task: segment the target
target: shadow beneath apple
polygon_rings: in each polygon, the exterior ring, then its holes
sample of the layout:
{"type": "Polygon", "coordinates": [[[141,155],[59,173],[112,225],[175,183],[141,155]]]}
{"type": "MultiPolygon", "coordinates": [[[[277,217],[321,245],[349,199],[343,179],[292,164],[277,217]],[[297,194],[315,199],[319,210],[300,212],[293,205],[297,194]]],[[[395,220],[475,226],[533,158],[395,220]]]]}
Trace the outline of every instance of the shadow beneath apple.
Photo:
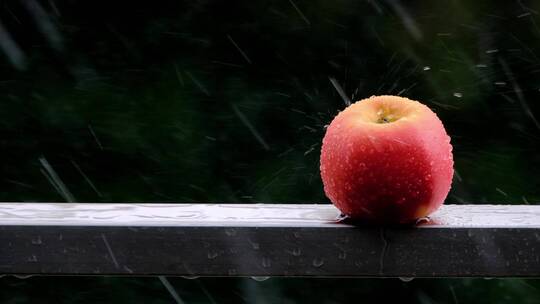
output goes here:
{"type": "Polygon", "coordinates": [[[423,226],[432,226],[437,224],[434,220],[429,217],[424,217],[414,220],[410,222],[402,223],[389,222],[372,220],[364,219],[358,219],[352,218],[344,214],[341,214],[336,218],[335,223],[340,223],[348,225],[352,225],[358,227],[372,228],[375,227],[406,228],[415,228],[423,226]]]}

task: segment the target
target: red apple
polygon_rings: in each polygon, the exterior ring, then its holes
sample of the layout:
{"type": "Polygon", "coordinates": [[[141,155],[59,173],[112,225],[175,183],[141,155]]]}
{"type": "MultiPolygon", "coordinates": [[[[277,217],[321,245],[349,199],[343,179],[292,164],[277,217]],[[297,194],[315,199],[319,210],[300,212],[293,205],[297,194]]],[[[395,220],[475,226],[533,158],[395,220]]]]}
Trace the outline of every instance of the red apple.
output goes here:
{"type": "Polygon", "coordinates": [[[327,128],[322,144],[320,164],[321,175],[326,195],[342,213],[354,219],[383,223],[408,223],[420,218],[427,216],[441,206],[450,189],[453,173],[453,158],[450,140],[440,119],[426,106],[416,101],[396,96],[374,96],[354,103],[338,114],[327,128]]]}

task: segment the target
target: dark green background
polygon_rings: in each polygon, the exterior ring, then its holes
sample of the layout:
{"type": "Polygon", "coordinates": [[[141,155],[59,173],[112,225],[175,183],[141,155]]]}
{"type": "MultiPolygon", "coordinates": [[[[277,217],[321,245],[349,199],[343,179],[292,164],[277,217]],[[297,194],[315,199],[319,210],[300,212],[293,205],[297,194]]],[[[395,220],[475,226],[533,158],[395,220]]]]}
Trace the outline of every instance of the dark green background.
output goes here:
{"type": "MultiPolygon", "coordinates": [[[[335,78],[349,97],[356,100],[378,94],[396,94],[423,101],[440,116],[453,140],[456,174],[447,203],[469,203],[532,204],[540,201],[540,180],[535,176],[540,165],[540,125],[538,121],[540,89],[540,3],[521,1],[300,1],[153,1],[140,4],[124,1],[1,1],[0,20],[5,31],[0,66],[0,201],[173,202],[269,202],[277,203],[326,202],[317,166],[324,127],[345,105],[329,78],[335,78]],[[11,39],[16,50],[4,46],[11,39]]],[[[416,280],[407,283],[394,279],[271,279],[262,283],[247,279],[208,278],[195,280],[169,279],[186,303],[321,303],[372,302],[396,296],[401,302],[438,303],[540,303],[540,281],[509,279],[416,280]]],[[[172,303],[172,299],[157,278],[5,278],[0,279],[0,301],[8,303],[138,303],[172,303]]]]}

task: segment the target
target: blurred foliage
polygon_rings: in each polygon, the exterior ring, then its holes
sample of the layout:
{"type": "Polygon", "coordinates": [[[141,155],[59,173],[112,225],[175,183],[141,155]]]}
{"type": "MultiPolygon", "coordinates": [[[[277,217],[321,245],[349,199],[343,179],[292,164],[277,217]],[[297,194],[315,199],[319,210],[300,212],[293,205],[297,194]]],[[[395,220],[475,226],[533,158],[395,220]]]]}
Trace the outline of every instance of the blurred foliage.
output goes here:
{"type": "MultiPolygon", "coordinates": [[[[539,142],[540,48],[540,3],[476,1],[333,1],[198,1],[182,2],[75,1],[1,1],[0,12],[0,46],[4,59],[0,61],[0,128],[1,162],[0,201],[50,201],[127,202],[174,201],[193,202],[326,202],[317,167],[323,128],[345,105],[329,79],[334,78],[354,101],[377,94],[396,94],[423,101],[441,117],[453,141],[457,174],[447,203],[532,203],[540,201],[540,180],[533,175],[540,166],[539,142]]],[[[200,291],[203,281],[219,303],[237,302],[277,303],[315,302],[338,303],[396,295],[422,303],[492,303],[501,302],[538,303],[538,282],[519,280],[416,280],[410,283],[387,280],[325,280],[275,279],[261,283],[239,279],[208,279],[191,281],[173,280],[180,293],[196,302],[210,302],[200,291]],[[449,296],[450,286],[458,299],[449,296]]],[[[2,302],[105,302],[115,301],[169,303],[171,299],[156,278],[35,278],[24,280],[4,277],[2,302]]]]}
{"type": "MultiPolygon", "coordinates": [[[[282,303],[286,304],[297,303],[319,303],[326,304],[349,303],[446,303],[450,304],[461,303],[489,304],[498,303],[509,303],[532,304],[538,303],[540,291],[534,280],[516,279],[416,279],[406,282],[395,279],[355,279],[347,278],[337,279],[273,278],[263,281],[257,281],[250,278],[201,278],[197,279],[169,278],[168,280],[185,303],[282,303]]],[[[0,279],[1,284],[12,288],[3,288],[0,294],[0,302],[5,303],[132,303],[175,303],[157,278],[65,277],[34,277],[29,279],[6,278],[0,279]]]]}

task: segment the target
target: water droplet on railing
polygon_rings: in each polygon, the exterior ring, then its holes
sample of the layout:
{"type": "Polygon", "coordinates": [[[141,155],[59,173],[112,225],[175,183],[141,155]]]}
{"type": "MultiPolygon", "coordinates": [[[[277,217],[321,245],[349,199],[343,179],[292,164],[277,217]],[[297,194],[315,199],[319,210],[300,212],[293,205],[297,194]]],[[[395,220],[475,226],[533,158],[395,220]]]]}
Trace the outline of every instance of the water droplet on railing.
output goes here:
{"type": "Polygon", "coordinates": [[[31,275],[24,275],[18,274],[20,275],[12,275],[16,278],[21,279],[27,279],[33,276],[31,275]]]}
{"type": "Polygon", "coordinates": [[[265,257],[263,257],[262,260],[262,265],[264,268],[268,268],[271,267],[271,260],[269,258],[265,257]]]}
{"type": "Polygon", "coordinates": [[[404,282],[409,282],[413,280],[415,278],[411,277],[399,277],[400,280],[404,282]]]}
{"type": "Polygon", "coordinates": [[[250,277],[254,280],[260,282],[268,280],[271,277],[267,276],[252,276],[254,277],[250,277]]]}
{"type": "Polygon", "coordinates": [[[324,265],[324,259],[320,258],[315,258],[312,263],[313,266],[318,268],[324,265]]]}
{"type": "Polygon", "coordinates": [[[416,220],[415,225],[417,225],[426,224],[430,222],[430,218],[428,217],[421,217],[416,220]]]}
{"type": "Polygon", "coordinates": [[[182,278],[191,280],[195,279],[197,279],[200,277],[198,276],[182,276],[182,278]]]}
{"type": "Polygon", "coordinates": [[[225,230],[226,235],[230,237],[235,236],[236,236],[237,232],[236,229],[232,228],[229,228],[225,230]]]}
{"type": "Polygon", "coordinates": [[[346,221],[349,217],[346,215],[342,213],[340,214],[336,217],[336,221],[339,223],[346,221]]]}

